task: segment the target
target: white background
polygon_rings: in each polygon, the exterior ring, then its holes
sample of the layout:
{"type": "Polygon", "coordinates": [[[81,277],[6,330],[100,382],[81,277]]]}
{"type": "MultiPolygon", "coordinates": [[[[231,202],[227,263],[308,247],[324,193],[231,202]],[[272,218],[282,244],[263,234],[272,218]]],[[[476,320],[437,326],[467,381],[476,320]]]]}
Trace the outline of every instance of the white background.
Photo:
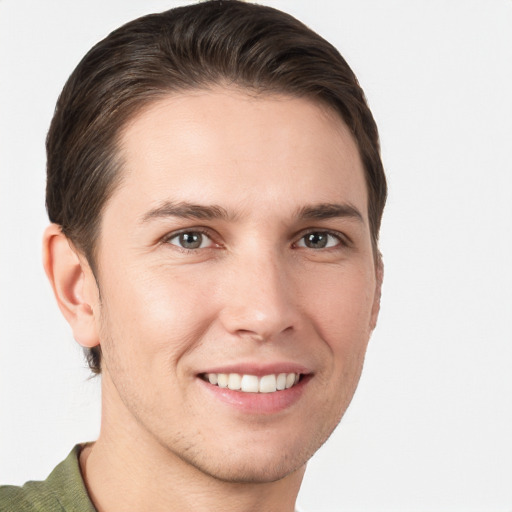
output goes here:
{"type": "MultiPolygon", "coordinates": [[[[512,37],[512,0],[355,0],[279,1],[268,2],[297,16],[337,46],[357,73],[379,125],[390,190],[381,237],[386,269],[380,324],[373,335],[360,388],[339,429],[310,463],[298,504],[311,512],[341,511],[390,512],[512,512],[512,37]]],[[[40,265],[40,238],[47,221],[44,206],[45,166],[44,140],[58,93],[80,58],[94,43],[122,23],[147,12],[162,10],[179,3],[164,0],[0,0],[0,482],[20,484],[28,479],[43,479],[77,442],[94,439],[99,429],[99,381],[89,381],[80,352],[56,306],[40,265]]]]}

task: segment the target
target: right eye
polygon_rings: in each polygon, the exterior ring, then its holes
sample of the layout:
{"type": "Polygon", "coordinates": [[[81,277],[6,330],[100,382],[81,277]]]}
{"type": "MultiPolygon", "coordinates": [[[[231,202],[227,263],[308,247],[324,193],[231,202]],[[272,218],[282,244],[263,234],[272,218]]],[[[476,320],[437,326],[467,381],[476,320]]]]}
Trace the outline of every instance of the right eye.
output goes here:
{"type": "Polygon", "coordinates": [[[213,247],[215,244],[206,234],[200,231],[195,231],[192,230],[188,231],[184,231],[176,234],[172,236],[167,239],[167,243],[177,246],[183,249],[189,250],[193,250],[206,248],[213,247]]]}

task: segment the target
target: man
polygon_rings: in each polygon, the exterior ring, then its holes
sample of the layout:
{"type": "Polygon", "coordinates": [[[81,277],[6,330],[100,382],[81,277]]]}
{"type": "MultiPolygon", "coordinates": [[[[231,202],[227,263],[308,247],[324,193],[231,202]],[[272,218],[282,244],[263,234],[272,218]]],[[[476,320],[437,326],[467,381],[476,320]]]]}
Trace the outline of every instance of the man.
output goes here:
{"type": "Polygon", "coordinates": [[[0,489],[0,510],[160,511],[293,511],[307,461],[331,434],[347,408],[359,380],[368,340],[377,320],[383,267],[377,244],[386,191],[376,127],[355,76],[337,50],[298,21],[271,8],[232,1],[212,1],[143,17],[116,30],[87,54],[64,86],[48,136],[47,206],[51,223],[44,235],[44,266],[61,310],[86,353],[92,371],[102,375],[102,426],[97,442],[77,446],[45,481],[0,489]]]}

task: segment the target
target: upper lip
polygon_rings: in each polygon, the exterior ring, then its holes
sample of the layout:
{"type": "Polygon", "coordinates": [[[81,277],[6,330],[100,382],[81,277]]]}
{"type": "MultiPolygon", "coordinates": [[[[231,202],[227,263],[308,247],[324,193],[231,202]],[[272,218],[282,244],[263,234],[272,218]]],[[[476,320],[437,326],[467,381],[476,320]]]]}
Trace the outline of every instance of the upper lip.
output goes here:
{"type": "Polygon", "coordinates": [[[290,373],[296,373],[305,375],[313,372],[311,370],[303,365],[292,362],[278,362],[265,364],[257,363],[233,363],[212,367],[200,372],[199,375],[208,374],[227,374],[234,373],[242,375],[250,375],[261,376],[273,374],[290,373]]]}

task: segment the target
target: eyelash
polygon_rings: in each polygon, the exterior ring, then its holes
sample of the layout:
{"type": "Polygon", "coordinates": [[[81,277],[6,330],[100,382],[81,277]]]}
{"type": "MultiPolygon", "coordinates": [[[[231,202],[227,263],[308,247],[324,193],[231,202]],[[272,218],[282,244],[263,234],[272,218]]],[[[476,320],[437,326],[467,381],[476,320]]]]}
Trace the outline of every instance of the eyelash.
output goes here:
{"type": "Polygon", "coordinates": [[[190,229],[184,229],[177,232],[170,233],[170,234],[165,236],[162,240],[162,242],[166,243],[185,253],[192,253],[197,252],[198,249],[207,249],[205,248],[197,248],[191,249],[180,246],[181,245],[171,243],[171,240],[175,239],[184,234],[198,234],[207,237],[211,241],[214,246],[221,246],[215,242],[211,234],[211,232],[205,229],[197,228],[192,228],[190,229]]]}
{"type": "MultiPolygon", "coordinates": [[[[211,248],[222,247],[221,244],[216,243],[210,231],[202,228],[191,228],[182,230],[168,234],[162,240],[163,243],[169,244],[181,251],[187,253],[193,253],[198,251],[198,249],[207,249],[211,248]],[[170,242],[173,240],[184,234],[198,234],[207,237],[213,245],[210,247],[186,248],[170,242]]],[[[294,247],[320,251],[321,250],[325,251],[334,250],[341,247],[348,247],[350,244],[350,240],[344,235],[336,231],[317,229],[312,229],[305,232],[302,232],[296,242],[292,243],[294,247]],[[308,235],[326,235],[338,241],[335,245],[330,247],[312,248],[305,245],[299,246],[299,242],[304,241],[308,235]]]]}
{"type": "Polygon", "coordinates": [[[322,250],[326,251],[331,249],[334,250],[341,247],[347,247],[349,244],[347,237],[340,233],[335,231],[326,230],[318,229],[312,229],[308,231],[301,234],[297,242],[294,243],[295,247],[300,242],[305,240],[307,236],[312,235],[326,235],[336,240],[337,242],[334,246],[328,247],[323,247],[315,249],[305,246],[300,246],[300,247],[313,250],[322,250]]]}

